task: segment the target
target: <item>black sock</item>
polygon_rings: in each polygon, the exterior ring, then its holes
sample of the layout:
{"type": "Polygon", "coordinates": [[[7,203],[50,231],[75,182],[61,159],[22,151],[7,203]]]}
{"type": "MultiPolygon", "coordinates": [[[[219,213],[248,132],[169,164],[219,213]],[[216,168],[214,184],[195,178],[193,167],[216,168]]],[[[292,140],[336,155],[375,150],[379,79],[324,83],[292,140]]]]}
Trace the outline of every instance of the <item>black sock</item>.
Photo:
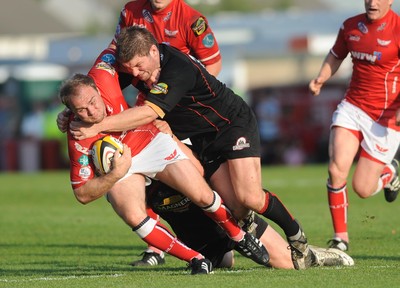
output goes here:
{"type": "Polygon", "coordinates": [[[261,211],[262,215],[276,223],[284,232],[287,237],[296,235],[299,231],[300,227],[296,220],[292,216],[278,197],[274,194],[266,190],[264,190],[266,193],[266,204],[268,200],[268,205],[265,211],[261,211]]]}

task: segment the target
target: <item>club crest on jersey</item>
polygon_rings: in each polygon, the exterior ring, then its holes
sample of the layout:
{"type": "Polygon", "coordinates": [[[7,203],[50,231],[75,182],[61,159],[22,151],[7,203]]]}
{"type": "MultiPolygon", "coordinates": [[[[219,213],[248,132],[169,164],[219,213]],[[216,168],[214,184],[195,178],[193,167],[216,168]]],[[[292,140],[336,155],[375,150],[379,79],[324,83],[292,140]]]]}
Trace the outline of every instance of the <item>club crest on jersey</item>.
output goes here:
{"type": "Polygon", "coordinates": [[[158,95],[159,94],[167,94],[168,92],[168,85],[164,83],[158,83],[154,85],[153,84],[152,90],[151,88],[150,93],[158,95]]]}
{"type": "Polygon", "coordinates": [[[359,32],[360,30],[363,34],[367,34],[368,33],[368,29],[366,25],[364,24],[366,23],[360,22],[359,21],[358,26],[359,32]]]}
{"type": "Polygon", "coordinates": [[[115,64],[116,60],[115,56],[113,54],[107,53],[108,54],[104,54],[101,58],[102,61],[111,65],[115,64]]]}
{"type": "Polygon", "coordinates": [[[151,14],[152,13],[147,10],[148,9],[143,9],[142,12],[142,14],[145,20],[146,21],[150,23],[154,23],[154,20],[151,14]]]}
{"type": "Polygon", "coordinates": [[[206,22],[204,18],[203,17],[199,17],[191,26],[191,28],[196,36],[200,36],[201,35],[205,32],[208,27],[206,22]]]}
{"type": "Polygon", "coordinates": [[[207,48],[211,48],[213,47],[215,42],[214,39],[213,35],[210,33],[208,33],[203,39],[202,41],[203,45],[207,48]]]}
{"type": "Polygon", "coordinates": [[[245,137],[241,137],[237,139],[236,143],[237,144],[232,147],[233,149],[233,151],[242,150],[245,148],[249,148],[250,147],[250,143],[248,143],[246,138],[245,137]]]}
{"type": "Polygon", "coordinates": [[[114,76],[115,72],[115,70],[112,66],[111,67],[109,63],[104,62],[100,62],[96,64],[95,68],[101,70],[103,70],[107,72],[113,76],[114,76]]]}

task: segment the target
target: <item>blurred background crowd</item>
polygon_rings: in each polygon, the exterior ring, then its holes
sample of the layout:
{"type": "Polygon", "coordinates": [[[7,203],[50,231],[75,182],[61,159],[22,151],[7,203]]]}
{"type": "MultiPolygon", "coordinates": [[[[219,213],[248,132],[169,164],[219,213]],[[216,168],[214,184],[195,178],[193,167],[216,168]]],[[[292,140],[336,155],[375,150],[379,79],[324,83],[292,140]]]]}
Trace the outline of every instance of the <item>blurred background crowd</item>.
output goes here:
{"type": "MultiPolygon", "coordinates": [[[[327,143],[331,114],[342,97],[351,70],[348,63],[341,68],[319,97],[312,97],[308,91],[308,82],[318,71],[323,58],[333,43],[342,21],[348,17],[363,12],[363,1],[335,0],[249,0],[245,1],[231,0],[186,0],[186,2],[206,15],[222,50],[223,66],[219,78],[230,86],[252,106],[258,118],[263,148],[262,161],[264,165],[273,164],[297,165],[327,161],[327,143]]],[[[65,135],[58,131],[56,125],[56,115],[63,109],[57,97],[59,84],[75,72],[86,73],[99,53],[106,47],[113,37],[121,8],[128,1],[112,0],[5,0],[0,11],[0,171],[31,171],[66,168],[68,164],[65,146],[66,142],[65,135]]],[[[129,103],[134,105],[135,93],[134,89],[126,89],[124,93],[129,103]]]]}

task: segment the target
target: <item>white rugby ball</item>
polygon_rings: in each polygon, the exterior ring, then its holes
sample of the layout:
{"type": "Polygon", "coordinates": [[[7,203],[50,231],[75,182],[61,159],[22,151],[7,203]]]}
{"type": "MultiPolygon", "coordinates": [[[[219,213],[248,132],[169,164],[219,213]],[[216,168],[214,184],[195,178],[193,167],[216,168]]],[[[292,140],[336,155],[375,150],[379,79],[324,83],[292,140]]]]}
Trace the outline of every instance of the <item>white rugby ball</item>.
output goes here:
{"type": "Polygon", "coordinates": [[[101,175],[106,174],[110,172],[112,168],[112,162],[115,152],[119,150],[120,156],[123,151],[123,144],[116,138],[108,135],[104,137],[95,141],[92,147],[91,154],[92,160],[96,169],[96,174],[101,175]]]}

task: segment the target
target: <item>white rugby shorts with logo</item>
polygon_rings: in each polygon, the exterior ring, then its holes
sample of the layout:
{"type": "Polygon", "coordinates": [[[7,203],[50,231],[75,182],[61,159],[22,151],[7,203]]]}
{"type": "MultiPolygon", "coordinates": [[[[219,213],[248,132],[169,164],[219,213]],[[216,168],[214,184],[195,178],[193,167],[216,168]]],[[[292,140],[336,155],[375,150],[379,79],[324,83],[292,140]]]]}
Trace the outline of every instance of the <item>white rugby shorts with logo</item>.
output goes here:
{"type": "Polygon", "coordinates": [[[133,174],[142,174],[146,176],[146,185],[150,185],[151,182],[149,178],[155,179],[156,174],[163,171],[167,165],[186,159],[189,159],[179,147],[177,143],[172,139],[171,135],[160,132],[155,137],[145,148],[132,158],[131,166],[127,173],[124,177],[119,180],[120,181],[133,174]]]}
{"type": "Polygon", "coordinates": [[[396,154],[400,141],[400,132],[381,125],[376,122],[362,110],[354,105],[343,99],[333,114],[331,128],[334,126],[338,126],[362,132],[363,138],[361,142],[361,147],[372,157],[385,163],[390,163],[396,154]]]}

